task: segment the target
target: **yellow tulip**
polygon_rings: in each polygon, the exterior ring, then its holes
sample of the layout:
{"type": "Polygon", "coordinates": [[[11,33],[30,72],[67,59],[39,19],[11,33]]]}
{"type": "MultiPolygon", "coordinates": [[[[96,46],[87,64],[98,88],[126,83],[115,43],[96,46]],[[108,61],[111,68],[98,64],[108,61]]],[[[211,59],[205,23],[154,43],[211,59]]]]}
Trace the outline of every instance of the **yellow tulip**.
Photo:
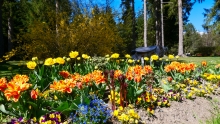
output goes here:
{"type": "Polygon", "coordinates": [[[44,65],[45,65],[49,66],[54,64],[54,60],[51,58],[47,58],[44,63],[44,65]]]}
{"type": "Polygon", "coordinates": [[[144,57],[144,60],[147,61],[150,59],[148,57],[144,57]]]}
{"type": "Polygon", "coordinates": [[[115,53],[111,55],[111,59],[112,58],[116,59],[119,58],[119,54],[117,53],[115,53]]]}
{"type": "Polygon", "coordinates": [[[82,54],[82,58],[87,59],[91,58],[90,57],[90,56],[86,54],[82,54]]]}
{"type": "Polygon", "coordinates": [[[65,60],[63,58],[59,57],[55,59],[55,62],[59,64],[64,64],[65,62],[65,60]]]}
{"type": "Polygon", "coordinates": [[[36,62],[32,61],[28,61],[30,62],[26,63],[28,68],[31,69],[35,69],[36,65],[37,65],[36,62]]]}
{"type": "Polygon", "coordinates": [[[129,58],[128,63],[133,63],[135,61],[131,59],[130,60],[129,58]]]}
{"type": "Polygon", "coordinates": [[[39,59],[37,57],[33,57],[32,60],[33,61],[37,61],[39,59]]]}
{"type": "Polygon", "coordinates": [[[158,60],[159,59],[158,55],[152,55],[151,58],[151,60],[158,60]]]}
{"type": "Polygon", "coordinates": [[[170,59],[173,59],[175,57],[172,55],[168,55],[169,60],[170,59]]]}
{"type": "Polygon", "coordinates": [[[126,58],[130,58],[132,57],[128,54],[126,54],[125,56],[126,58]]]}
{"type": "Polygon", "coordinates": [[[69,54],[70,58],[75,58],[80,54],[76,51],[71,51],[69,54]]]}

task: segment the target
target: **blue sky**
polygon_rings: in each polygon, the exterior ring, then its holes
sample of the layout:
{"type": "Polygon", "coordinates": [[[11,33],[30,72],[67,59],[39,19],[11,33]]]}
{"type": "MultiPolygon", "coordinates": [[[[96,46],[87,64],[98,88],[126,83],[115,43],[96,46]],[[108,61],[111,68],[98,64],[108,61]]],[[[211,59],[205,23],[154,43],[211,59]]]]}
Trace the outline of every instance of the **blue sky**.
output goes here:
{"type": "MultiPolygon", "coordinates": [[[[193,9],[192,8],[191,13],[189,17],[189,23],[192,23],[196,29],[197,31],[202,32],[205,30],[202,27],[203,22],[204,24],[204,18],[203,14],[204,12],[204,8],[207,8],[208,9],[212,7],[214,3],[214,0],[206,0],[201,3],[198,3],[198,2],[194,4],[193,9]]],[[[135,0],[135,8],[137,12],[140,9],[142,9],[143,4],[142,0],[135,0]]],[[[114,3],[113,1],[112,6],[115,6],[116,11],[117,9],[120,10],[119,7],[121,3],[121,0],[114,0],[114,3]]]]}
{"type": "Polygon", "coordinates": [[[197,31],[202,32],[205,30],[202,28],[202,24],[204,23],[204,18],[203,14],[204,12],[204,8],[209,9],[214,5],[214,0],[206,0],[201,3],[195,3],[192,10],[191,9],[191,13],[189,17],[189,22],[191,22],[193,24],[197,31]]]}

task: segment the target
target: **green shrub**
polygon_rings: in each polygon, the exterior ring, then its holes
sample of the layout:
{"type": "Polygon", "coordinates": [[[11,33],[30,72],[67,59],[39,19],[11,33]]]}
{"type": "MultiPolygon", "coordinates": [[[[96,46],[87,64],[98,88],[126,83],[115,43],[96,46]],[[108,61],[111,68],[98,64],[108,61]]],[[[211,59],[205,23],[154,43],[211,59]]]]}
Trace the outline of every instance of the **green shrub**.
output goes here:
{"type": "Polygon", "coordinates": [[[194,52],[195,55],[204,56],[209,56],[215,53],[215,47],[211,47],[201,46],[203,47],[198,47],[194,52]]]}
{"type": "Polygon", "coordinates": [[[220,56],[220,46],[216,46],[214,52],[215,57],[216,56],[220,56]]]}

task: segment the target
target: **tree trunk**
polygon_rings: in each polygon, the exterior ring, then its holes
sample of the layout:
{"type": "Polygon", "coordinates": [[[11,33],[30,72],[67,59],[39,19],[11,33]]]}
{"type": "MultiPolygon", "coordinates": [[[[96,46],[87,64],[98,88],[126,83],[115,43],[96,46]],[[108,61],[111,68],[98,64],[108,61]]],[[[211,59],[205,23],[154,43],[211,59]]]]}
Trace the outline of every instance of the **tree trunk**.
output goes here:
{"type": "Polygon", "coordinates": [[[8,17],[8,51],[11,51],[13,47],[13,42],[12,44],[13,36],[13,30],[12,21],[11,12],[9,12],[8,17]]]}
{"type": "Polygon", "coordinates": [[[59,8],[58,4],[59,6],[58,0],[56,0],[55,2],[56,6],[55,4],[56,8],[56,36],[58,36],[58,11],[59,10],[58,6],[59,8]]]}
{"type": "Polygon", "coordinates": [[[155,8],[156,22],[155,21],[156,25],[155,23],[156,29],[156,34],[155,32],[156,38],[156,45],[160,44],[159,43],[158,30],[158,15],[157,17],[158,10],[157,1],[159,0],[154,0],[156,1],[155,4],[155,8]]]}
{"type": "Polygon", "coordinates": [[[161,37],[162,47],[164,47],[164,29],[163,16],[163,1],[161,0],[160,3],[161,1],[160,5],[161,3],[161,37]]]}
{"type": "Polygon", "coordinates": [[[147,47],[147,8],[146,4],[147,0],[144,0],[144,47],[147,47]]]}
{"type": "Polygon", "coordinates": [[[179,22],[179,44],[178,51],[178,55],[182,56],[183,54],[183,26],[182,11],[182,0],[178,0],[178,8],[179,22]]]}
{"type": "Polygon", "coordinates": [[[59,42],[59,25],[58,27],[59,19],[59,1],[57,0],[55,0],[56,14],[56,36],[54,37],[56,37],[55,41],[56,39],[56,44],[55,45],[56,49],[58,49],[55,53],[55,55],[59,55],[59,45],[60,47],[59,42]]]}
{"type": "Polygon", "coordinates": [[[160,4],[160,0],[156,0],[156,4],[155,7],[156,5],[155,11],[156,9],[155,13],[156,11],[156,45],[161,46],[162,46],[161,35],[161,17],[160,4]]]}
{"type": "Polygon", "coordinates": [[[132,46],[134,50],[136,47],[136,28],[135,15],[135,7],[134,3],[135,5],[134,0],[132,0],[132,33],[133,45],[132,46]]]}
{"type": "Polygon", "coordinates": [[[3,0],[0,0],[0,57],[2,57],[3,56],[5,51],[4,50],[4,46],[3,33],[2,19],[2,12],[3,0]]]}

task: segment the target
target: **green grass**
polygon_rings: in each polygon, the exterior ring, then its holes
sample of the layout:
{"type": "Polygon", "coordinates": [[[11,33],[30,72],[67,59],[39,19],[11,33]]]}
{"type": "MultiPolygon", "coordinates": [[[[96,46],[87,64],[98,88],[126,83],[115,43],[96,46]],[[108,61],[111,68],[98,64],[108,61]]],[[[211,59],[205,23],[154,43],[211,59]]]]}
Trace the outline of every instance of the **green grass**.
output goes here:
{"type": "Polygon", "coordinates": [[[202,61],[207,61],[208,65],[213,65],[220,64],[220,57],[180,57],[179,60],[185,62],[192,62],[198,65],[200,65],[202,61]]]}
{"type": "Polygon", "coordinates": [[[0,63],[0,77],[9,77],[16,74],[28,74],[29,70],[30,71],[26,66],[26,62],[24,61],[6,61],[8,62],[4,62],[0,63]]]}

